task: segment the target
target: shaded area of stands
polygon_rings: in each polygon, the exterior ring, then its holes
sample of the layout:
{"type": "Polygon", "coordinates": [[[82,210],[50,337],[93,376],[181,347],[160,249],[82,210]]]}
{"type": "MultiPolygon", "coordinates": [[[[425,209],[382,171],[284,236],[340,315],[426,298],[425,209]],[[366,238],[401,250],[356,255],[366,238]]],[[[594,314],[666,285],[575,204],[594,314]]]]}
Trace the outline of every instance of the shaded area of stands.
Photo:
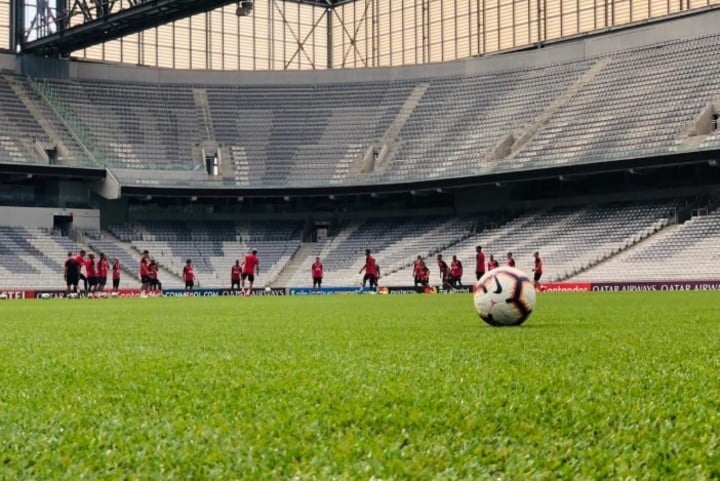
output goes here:
{"type": "Polygon", "coordinates": [[[573,278],[573,280],[592,281],[642,281],[665,280],[718,280],[720,276],[720,210],[715,210],[703,215],[696,215],[684,223],[671,226],[644,242],[573,278]]]}
{"type": "Polygon", "coordinates": [[[242,224],[227,222],[200,222],[160,221],[152,223],[136,223],[113,226],[109,230],[118,240],[105,239],[112,247],[106,245],[106,251],[112,248],[112,252],[134,252],[137,257],[142,250],[148,250],[151,256],[164,268],[175,276],[162,280],[166,287],[176,287],[181,285],[180,277],[186,260],[191,259],[201,287],[229,287],[231,265],[253,249],[257,250],[261,261],[259,283],[264,285],[272,282],[299,247],[302,224],[297,222],[271,221],[259,221],[242,224]]]}
{"type": "Polygon", "coordinates": [[[64,288],[63,272],[65,259],[68,251],[78,252],[79,248],[74,242],[65,237],[51,235],[47,230],[34,227],[0,227],[0,244],[3,248],[0,252],[0,288],[64,288]]]}
{"type": "MultiPolygon", "coordinates": [[[[447,249],[440,251],[446,259],[456,254],[463,263],[465,270],[464,279],[467,284],[475,280],[475,246],[481,245],[487,257],[492,254],[501,265],[506,265],[506,252],[512,252],[518,268],[530,274],[533,264],[532,252],[539,251],[544,262],[544,280],[548,281],[567,278],[577,271],[595,264],[648,237],[667,225],[674,212],[674,205],[670,203],[645,204],[570,208],[564,208],[524,215],[516,218],[501,226],[486,228],[447,249]]],[[[439,282],[439,274],[436,263],[431,259],[431,282],[439,282]]],[[[399,282],[402,278],[399,271],[396,276],[384,281],[392,283],[399,282]]],[[[410,270],[402,273],[406,282],[413,277],[410,270]]]]}
{"type": "MultiPolygon", "coordinates": [[[[386,276],[411,264],[416,255],[428,256],[436,251],[469,235],[474,223],[470,219],[417,218],[403,218],[401,219],[378,219],[352,223],[345,227],[335,236],[318,242],[301,263],[299,268],[288,282],[292,286],[312,286],[310,267],[316,256],[321,257],[325,272],[324,285],[329,286],[359,285],[363,276],[358,273],[365,261],[365,249],[370,248],[381,270],[382,277],[381,283],[385,282],[386,276]]],[[[408,279],[403,279],[399,284],[409,284],[408,279]]]]}

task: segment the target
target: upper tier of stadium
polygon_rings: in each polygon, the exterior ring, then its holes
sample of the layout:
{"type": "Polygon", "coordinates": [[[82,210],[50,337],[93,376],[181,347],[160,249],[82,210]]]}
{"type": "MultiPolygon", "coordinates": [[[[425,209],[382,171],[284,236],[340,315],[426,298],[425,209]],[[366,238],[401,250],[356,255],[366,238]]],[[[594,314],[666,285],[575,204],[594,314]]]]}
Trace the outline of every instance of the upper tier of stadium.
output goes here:
{"type": "Polygon", "coordinates": [[[45,147],[57,147],[58,164],[107,167],[123,185],[258,187],[275,188],[368,185],[459,178],[647,157],[720,148],[717,114],[720,105],[720,11],[713,10],[664,22],[563,42],[543,48],[427,66],[345,71],[268,73],[184,72],[65,61],[27,61],[22,75],[6,74],[0,80],[0,162],[53,163],[45,147]],[[207,175],[204,160],[216,155],[220,164],[218,176],[207,175]]]}

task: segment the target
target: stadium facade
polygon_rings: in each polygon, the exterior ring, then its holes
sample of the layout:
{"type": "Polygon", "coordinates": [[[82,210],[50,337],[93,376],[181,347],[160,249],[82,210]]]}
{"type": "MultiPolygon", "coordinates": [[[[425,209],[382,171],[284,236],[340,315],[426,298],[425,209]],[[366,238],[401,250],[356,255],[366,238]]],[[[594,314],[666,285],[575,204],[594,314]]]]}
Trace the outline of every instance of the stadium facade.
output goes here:
{"type": "MultiPolygon", "coordinates": [[[[0,264],[4,288],[48,288],[60,285],[65,251],[83,247],[122,259],[129,279],[136,274],[137,252],[148,248],[163,266],[162,274],[170,287],[180,283],[180,260],[192,256],[207,286],[224,286],[231,262],[252,246],[265,255],[264,285],[301,288],[309,283],[309,263],[319,254],[326,260],[329,287],[355,284],[365,247],[375,251],[388,286],[409,284],[413,257],[458,254],[466,264],[466,280],[474,275],[474,246],[481,243],[501,258],[510,249],[526,264],[533,250],[544,252],[547,280],[580,282],[693,280],[712,284],[720,275],[720,263],[710,262],[700,269],[686,260],[707,251],[720,233],[717,217],[720,90],[720,10],[706,6],[665,19],[551,42],[501,40],[511,34],[498,32],[495,47],[463,51],[456,29],[452,41],[440,35],[447,57],[399,40],[386,56],[379,47],[363,57],[356,41],[347,57],[329,26],[316,50],[324,53],[289,65],[287,53],[272,59],[256,55],[263,36],[253,36],[253,48],[230,48],[248,53],[254,65],[212,60],[203,46],[200,64],[161,62],[157,43],[155,60],[131,62],[176,68],[122,65],[108,44],[73,53],[74,60],[9,53],[0,55],[0,106],[2,110],[0,234],[9,254],[0,264]],[[305,71],[237,72],[236,68],[305,71]],[[338,67],[405,65],[400,67],[344,69],[338,67]],[[663,258],[666,269],[648,269],[663,258]],[[505,49],[517,50],[496,55],[481,55],[505,49]]],[[[306,9],[338,17],[358,29],[357,9],[365,2],[351,2],[327,8],[303,4],[281,4],[300,23],[306,9]]],[[[249,20],[228,7],[185,20],[230,16],[235,23],[249,20]]],[[[403,2],[409,9],[452,2],[403,2]]],[[[369,10],[379,19],[382,2],[366,2],[369,10]]],[[[263,3],[256,2],[252,13],[262,22],[263,3]]],[[[579,33],[581,21],[561,35],[579,33]]],[[[649,2],[645,19],[658,9],[649,2]]],[[[512,32],[523,23],[514,15],[512,32]]],[[[562,15],[581,14],[561,7],[562,15]]]]}

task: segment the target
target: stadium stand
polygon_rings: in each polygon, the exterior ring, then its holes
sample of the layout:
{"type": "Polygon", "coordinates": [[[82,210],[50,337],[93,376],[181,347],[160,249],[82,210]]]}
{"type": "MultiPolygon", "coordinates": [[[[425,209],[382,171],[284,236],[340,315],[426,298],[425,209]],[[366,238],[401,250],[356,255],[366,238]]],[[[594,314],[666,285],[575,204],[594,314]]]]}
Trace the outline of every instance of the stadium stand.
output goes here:
{"type": "Polygon", "coordinates": [[[90,165],[90,160],[59,117],[54,114],[50,106],[31,88],[29,79],[10,75],[1,75],[0,80],[0,139],[0,161],[16,163],[39,163],[43,164],[54,163],[71,166],[90,165]],[[46,149],[57,149],[57,158],[52,161],[47,156],[46,149]]]}
{"type": "MultiPolygon", "coordinates": [[[[506,252],[512,252],[518,268],[527,272],[532,269],[532,253],[539,250],[544,263],[543,281],[564,280],[581,270],[597,263],[637,243],[668,225],[676,209],[673,203],[648,203],[646,204],[576,208],[561,208],[520,216],[501,226],[488,228],[440,252],[446,260],[455,255],[463,262],[465,283],[473,283],[475,276],[475,246],[481,245],[487,257],[492,254],[501,265],[506,265],[506,252]]],[[[388,283],[397,283],[404,279],[407,284],[412,278],[411,269],[405,269],[383,280],[388,283]]],[[[431,282],[440,282],[439,275],[434,258],[426,262],[431,269],[431,282]]]]}
{"type": "MultiPolygon", "coordinates": [[[[367,248],[371,250],[384,276],[410,264],[417,254],[427,256],[469,235],[474,223],[468,219],[404,218],[402,219],[379,219],[354,222],[347,225],[334,237],[322,240],[305,253],[305,257],[298,265],[298,269],[288,281],[288,285],[302,287],[312,285],[310,268],[316,256],[321,257],[325,273],[324,286],[339,286],[358,285],[362,278],[358,272],[364,264],[364,253],[367,248]]],[[[399,284],[408,284],[408,280],[404,279],[399,284]]],[[[386,282],[384,277],[380,281],[386,282]]]]}
{"type": "Polygon", "coordinates": [[[720,78],[715,60],[720,52],[720,37],[712,36],[680,42],[671,42],[637,50],[616,53],[603,70],[550,118],[548,123],[524,150],[508,160],[517,169],[657,154],[676,150],[686,140],[680,135],[706,104],[720,93],[720,78]]]}
{"type": "Polygon", "coordinates": [[[387,167],[385,177],[389,179],[404,180],[415,177],[429,178],[466,176],[479,173],[492,167],[495,159],[487,158],[494,146],[511,132],[520,131],[576,80],[590,66],[587,61],[532,70],[464,78],[454,78],[434,80],[399,135],[400,148],[387,167]]]}
{"type": "MultiPolygon", "coordinates": [[[[77,138],[86,139],[95,157],[115,170],[122,183],[158,185],[208,183],[201,152],[214,147],[225,166],[221,171],[227,184],[246,186],[309,186],[399,182],[463,176],[602,161],[719,146],[717,132],[690,138],[689,129],[704,106],[720,97],[720,80],[716,59],[720,51],[720,35],[663,42],[659,44],[553,65],[464,76],[295,85],[203,85],[131,83],[102,80],[40,80],[34,85],[74,129],[77,138]]],[[[5,157],[17,157],[20,146],[6,145],[5,157]]]]}
{"type": "Polygon", "coordinates": [[[192,171],[197,165],[201,165],[199,157],[194,161],[195,142],[200,142],[201,137],[191,88],[186,87],[128,84],[117,82],[61,82],[47,80],[36,82],[37,86],[58,111],[62,113],[68,124],[73,126],[78,137],[84,140],[95,158],[104,165],[121,169],[142,169],[192,171]]]}
{"type": "Polygon", "coordinates": [[[641,243],[572,278],[579,281],[661,281],[684,280],[718,280],[720,269],[720,255],[718,251],[718,240],[720,236],[720,209],[701,215],[696,215],[684,223],[672,225],[641,243]]]}
{"type": "Polygon", "coordinates": [[[393,120],[412,88],[410,83],[362,83],[335,84],[320,87],[310,86],[207,88],[208,98],[217,141],[230,147],[231,158],[237,166],[237,182],[243,185],[258,183],[269,185],[320,185],[340,183],[356,173],[364,153],[371,144],[381,137],[393,120]]]}
{"type": "Polygon", "coordinates": [[[4,162],[13,162],[48,163],[47,158],[43,158],[37,147],[49,146],[53,143],[19,98],[7,80],[0,76],[0,160],[4,162]]]}
{"type": "Polygon", "coordinates": [[[110,231],[123,245],[115,245],[112,252],[135,252],[135,265],[140,252],[147,249],[155,260],[173,276],[161,280],[165,287],[178,287],[182,285],[180,278],[186,259],[192,260],[200,286],[217,288],[230,286],[230,268],[236,259],[242,261],[245,254],[255,248],[260,258],[260,270],[259,285],[268,285],[272,283],[300,246],[301,224],[296,222],[251,222],[243,225],[227,222],[189,222],[161,221],[151,223],[136,223],[110,227],[110,231]]]}
{"type": "Polygon", "coordinates": [[[0,289],[64,289],[63,273],[68,251],[76,253],[83,248],[99,257],[99,253],[104,252],[111,261],[113,257],[118,257],[123,267],[121,287],[136,287],[138,278],[137,274],[138,256],[134,252],[129,252],[111,240],[102,237],[98,231],[92,238],[86,234],[82,245],[66,237],[54,234],[48,229],[36,227],[16,227],[0,226],[0,243],[3,247],[0,257],[0,289]]]}
{"type": "Polygon", "coordinates": [[[6,227],[0,227],[0,245],[4,246],[0,254],[0,288],[16,289],[21,288],[64,288],[63,273],[63,264],[69,251],[78,252],[79,246],[69,239],[65,237],[51,235],[47,230],[33,227],[6,227]]]}

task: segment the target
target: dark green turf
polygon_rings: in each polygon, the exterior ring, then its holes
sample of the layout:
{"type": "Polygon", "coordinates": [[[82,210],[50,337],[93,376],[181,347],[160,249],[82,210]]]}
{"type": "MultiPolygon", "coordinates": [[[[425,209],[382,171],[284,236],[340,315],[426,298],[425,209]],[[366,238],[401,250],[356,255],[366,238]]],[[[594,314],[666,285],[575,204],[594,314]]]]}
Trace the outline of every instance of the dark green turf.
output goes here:
{"type": "Polygon", "coordinates": [[[0,479],[409,479],[696,479],[720,477],[720,320],[720,293],[618,293],[614,294],[541,294],[537,311],[522,328],[490,328],[474,315],[470,296],[348,296],[317,298],[215,298],[4,301],[0,306],[0,461],[0,479]]]}

